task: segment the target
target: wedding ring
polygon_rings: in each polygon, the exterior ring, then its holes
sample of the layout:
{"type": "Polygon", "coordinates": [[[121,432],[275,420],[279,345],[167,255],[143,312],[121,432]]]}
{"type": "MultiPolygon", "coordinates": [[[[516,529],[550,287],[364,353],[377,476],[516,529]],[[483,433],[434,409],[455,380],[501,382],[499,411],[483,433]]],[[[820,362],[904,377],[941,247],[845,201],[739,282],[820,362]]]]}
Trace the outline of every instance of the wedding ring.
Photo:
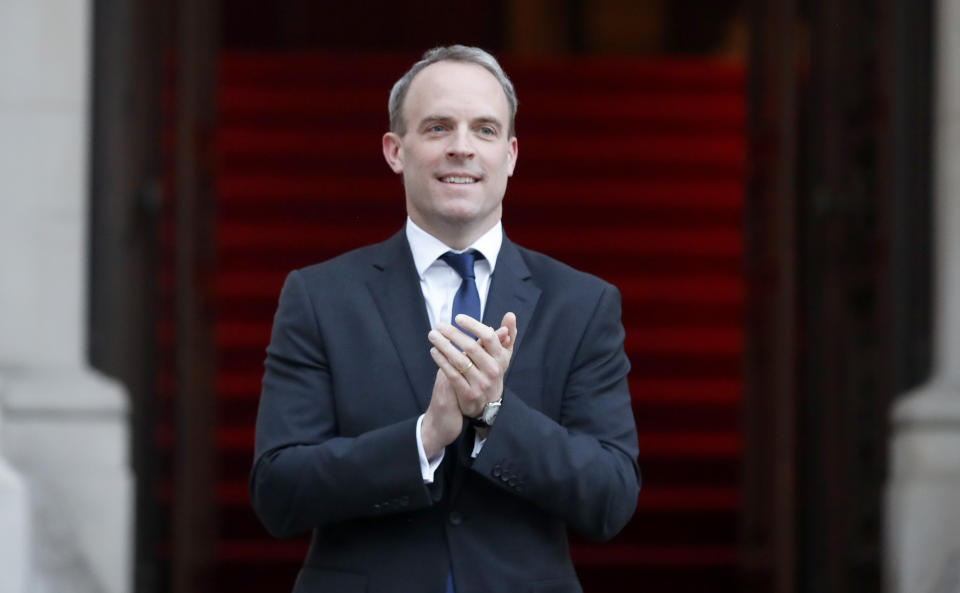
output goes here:
{"type": "Polygon", "coordinates": [[[464,374],[471,369],[474,365],[472,360],[470,360],[468,365],[463,369],[459,371],[462,376],[464,374]]]}

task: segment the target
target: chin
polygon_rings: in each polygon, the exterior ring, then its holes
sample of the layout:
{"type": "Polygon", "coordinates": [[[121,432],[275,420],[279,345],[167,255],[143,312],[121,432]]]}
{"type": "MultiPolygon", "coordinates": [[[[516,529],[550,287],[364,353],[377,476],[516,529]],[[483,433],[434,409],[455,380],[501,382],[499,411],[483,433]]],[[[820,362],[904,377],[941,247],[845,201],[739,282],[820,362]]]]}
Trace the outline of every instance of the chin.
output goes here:
{"type": "Polygon", "coordinates": [[[483,213],[479,211],[476,203],[465,200],[448,199],[438,211],[439,216],[452,221],[457,220],[464,222],[481,217],[483,213]]]}

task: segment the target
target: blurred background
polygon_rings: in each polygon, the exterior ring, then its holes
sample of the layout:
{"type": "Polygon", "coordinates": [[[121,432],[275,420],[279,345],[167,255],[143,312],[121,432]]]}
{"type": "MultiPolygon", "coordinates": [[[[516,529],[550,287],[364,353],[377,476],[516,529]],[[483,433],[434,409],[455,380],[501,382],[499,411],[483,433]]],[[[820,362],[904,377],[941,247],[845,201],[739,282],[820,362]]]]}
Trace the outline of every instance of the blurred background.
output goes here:
{"type": "MultiPolygon", "coordinates": [[[[600,545],[573,538],[573,556],[586,592],[866,592],[902,590],[890,567],[885,489],[891,475],[891,403],[927,379],[932,370],[935,16],[936,0],[496,0],[363,2],[76,0],[87,85],[80,98],[85,166],[74,224],[81,228],[77,365],[111,378],[125,393],[113,409],[123,426],[129,476],[129,545],[120,585],[69,590],[192,593],[289,591],[308,540],[272,540],[253,516],[246,491],[263,360],[279,290],[288,271],[391,236],[405,220],[402,187],[383,161],[379,141],[387,126],[386,100],[391,84],[429,47],[453,43],[481,46],[498,56],[517,89],[520,157],[505,200],[504,226],[512,240],[607,279],[621,289],[644,486],[633,521],[612,542],[600,545]]],[[[61,1],[11,2],[2,14],[33,18],[33,45],[57,47],[56,33],[73,22],[59,13],[61,1]]],[[[16,442],[18,422],[31,417],[10,396],[0,416],[11,427],[0,451],[24,478],[27,507],[39,483],[16,442]]],[[[57,517],[50,509],[32,512],[28,532],[57,517]]],[[[25,578],[49,568],[38,551],[25,578]]],[[[0,348],[0,362],[20,359],[0,348]]],[[[5,156],[19,151],[8,135],[5,156]]]]}

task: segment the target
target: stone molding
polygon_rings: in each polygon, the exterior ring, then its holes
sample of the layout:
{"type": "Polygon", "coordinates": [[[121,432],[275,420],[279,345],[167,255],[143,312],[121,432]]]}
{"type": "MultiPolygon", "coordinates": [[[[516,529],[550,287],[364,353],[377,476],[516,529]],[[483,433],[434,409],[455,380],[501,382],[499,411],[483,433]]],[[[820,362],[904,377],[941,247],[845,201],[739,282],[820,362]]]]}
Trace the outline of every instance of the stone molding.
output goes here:
{"type": "Polygon", "coordinates": [[[0,436],[0,450],[21,478],[29,495],[28,521],[32,528],[28,562],[30,590],[37,593],[124,593],[130,590],[132,493],[133,488],[128,456],[129,440],[127,395],[119,384],[92,371],[78,370],[40,370],[8,372],[0,404],[3,426],[0,436]]]}

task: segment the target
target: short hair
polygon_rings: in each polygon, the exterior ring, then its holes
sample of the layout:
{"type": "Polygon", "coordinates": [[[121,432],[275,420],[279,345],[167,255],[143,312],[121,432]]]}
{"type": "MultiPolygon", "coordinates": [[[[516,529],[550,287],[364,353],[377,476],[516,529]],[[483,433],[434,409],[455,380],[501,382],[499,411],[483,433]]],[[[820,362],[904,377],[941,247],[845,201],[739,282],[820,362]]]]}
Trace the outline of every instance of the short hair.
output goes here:
{"type": "Polygon", "coordinates": [[[509,137],[515,134],[515,120],[518,103],[514,86],[496,59],[482,48],[459,45],[436,47],[425,52],[420,60],[413,65],[393,86],[389,96],[388,105],[390,131],[403,136],[406,132],[406,124],[402,111],[404,102],[414,77],[425,68],[437,62],[450,61],[476,64],[484,68],[492,74],[500,84],[506,96],[509,108],[509,137]]]}

